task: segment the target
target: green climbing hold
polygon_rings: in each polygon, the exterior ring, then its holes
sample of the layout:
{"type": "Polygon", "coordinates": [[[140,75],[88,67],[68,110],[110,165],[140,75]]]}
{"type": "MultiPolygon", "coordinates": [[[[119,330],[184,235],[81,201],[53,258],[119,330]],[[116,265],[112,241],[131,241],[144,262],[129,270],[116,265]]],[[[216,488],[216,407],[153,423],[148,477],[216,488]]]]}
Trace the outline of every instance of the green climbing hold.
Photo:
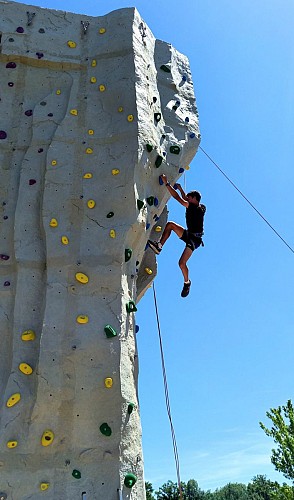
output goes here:
{"type": "Polygon", "coordinates": [[[80,479],[81,477],[81,472],[78,470],[74,469],[72,473],[72,476],[77,479],[80,479]]]}
{"type": "Polygon", "coordinates": [[[130,301],[130,302],[126,304],[126,307],[127,313],[136,312],[137,310],[135,303],[132,301],[130,301]]]}
{"type": "Polygon", "coordinates": [[[161,65],[160,68],[160,69],[164,71],[164,72],[171,73],[171,71],[169,67],[165,65],[161,65]]]}
{"type": "Polygon", "coordinates": [[[107,423],[103,423],[100,427],[100,430],[102,434],[109,437],[110,435],[111,437],[112,431],[110,427],[109,427],[107,423]]]}
{"type": "Polygon", "coordinates": [[[179,154],[180,152],[180,147],[175,145],[176,146],[171,146],[170,148],[170,152],[174,154],[179,154]]]}
{"type": "Polygon", "coordinates": [[[106,325],[104,329],[105,335],[106,333],[107,338],[111,338],[117,336],[117,334],[114,328],[110,325],[106,325]]]}
{"type": "Polygon", "coordinates": [[[150,144],[146,144],[146,148],[148,152],[151,152],[153,150],[153,146],[150,144]]]}
{"type": "Polygon", "coordinates": [[[134,403],[129,403],[128,406],[128,414],[131,414],[133,412],[135,405],[134,403]]]}
{"type": "Polygon", "coordinates": [[[155,164],[156,168],[159,168],[162,163],[163,159],[163,157],[159,155],[158,155],[156,159],[155,164]]]}
{"type": "Polygon", "coordinates": [[[144,202],[143,201],[138,199],[137,202],[137,206],[139,210],[143,208],[144,204],[144,202]]]}
{"type": "Polygon", "coordinates": [[[108,218],[112,218],[114,216],[114,212],[109,212],[106,217],[108,218]]]}
{"type": "Polygon", "coordinates": [[[126,248],[125,251],[125,262],[129,261],[131,259],[132,253],[132,249],[126,248]]]}
{"type": "Polygon", "coordinates": [[[130,473],[128,473],[125,477],[124,484],[126,487],[131,488],[134,486],[137,480],[137,478],[134,474],[130,473]]]}
{"type": "Polygon", "coordinates": [[[146,198],[147,203],[151,206],[154,204],[154,196],[149,196],[151,197],[146,198]]]}

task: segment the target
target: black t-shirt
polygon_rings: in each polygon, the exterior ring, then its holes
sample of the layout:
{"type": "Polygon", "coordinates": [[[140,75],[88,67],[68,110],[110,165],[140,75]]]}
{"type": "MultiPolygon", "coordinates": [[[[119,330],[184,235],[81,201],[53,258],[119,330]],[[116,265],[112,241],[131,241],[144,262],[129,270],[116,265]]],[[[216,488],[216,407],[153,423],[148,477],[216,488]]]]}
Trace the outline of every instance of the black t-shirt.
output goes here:
{"type": "Polygon", "coordinates": [[[201,204],[197,205],[190,203],[188,207],[186,209],[186,222],[188,231],[192,233],[202,233],[203,231],[204,215],[206,211],[206,209],[205,205],[201,204]]]}

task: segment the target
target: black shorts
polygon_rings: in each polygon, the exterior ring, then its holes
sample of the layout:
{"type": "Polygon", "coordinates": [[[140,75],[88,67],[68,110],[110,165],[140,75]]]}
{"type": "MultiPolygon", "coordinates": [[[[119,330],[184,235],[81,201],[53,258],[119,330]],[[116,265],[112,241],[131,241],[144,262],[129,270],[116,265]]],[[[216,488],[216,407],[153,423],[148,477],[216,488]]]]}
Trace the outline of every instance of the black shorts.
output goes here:
{"type": "Polygon", "coordinates": [[[180,239],[186,243],[186,247],[190,248],[193,251],[199,247],[202,243],[202,238],[200,237],[195,236],[193,233],[187,232],[189,231],[185,229],[183,234],[181,238],[180,239]]]}

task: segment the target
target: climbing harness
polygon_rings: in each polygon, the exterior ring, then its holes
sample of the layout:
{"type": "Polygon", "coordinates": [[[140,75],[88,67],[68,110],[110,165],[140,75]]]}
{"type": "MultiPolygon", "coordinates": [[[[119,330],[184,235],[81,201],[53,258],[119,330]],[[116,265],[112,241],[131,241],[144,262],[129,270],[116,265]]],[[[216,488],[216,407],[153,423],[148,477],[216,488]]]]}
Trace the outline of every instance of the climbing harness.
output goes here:
{"type": "Polygon", "coordinates": [[[290,250],[294,254],[294,250],[279,233],[275,229],[250,201],[241,191],[230,179],[228,176],[219,166],[206,152],[200,145],[199,148],[206,156],[211,162],[213,164],[239,193],[245,200],[255,211],[272,230],[282,241],[290,250]]]}
{"type": "Polygon", "coordinates": [[[183,496],[182,492],[180,474],[180,466],[178,453],[175,432],[173,425],[170,405],[168,388],[166,372],[165,367],[163,347],[162,340],[157,303],[155,286],[153,281],[152,285],[156,315],[158,331],[160,348],[162,368],[163,375],[166,404],[167,411],[170,424],[172,438],[174,454],[176,466],[177,475],[180,500],[183,500],[183,496]]]}

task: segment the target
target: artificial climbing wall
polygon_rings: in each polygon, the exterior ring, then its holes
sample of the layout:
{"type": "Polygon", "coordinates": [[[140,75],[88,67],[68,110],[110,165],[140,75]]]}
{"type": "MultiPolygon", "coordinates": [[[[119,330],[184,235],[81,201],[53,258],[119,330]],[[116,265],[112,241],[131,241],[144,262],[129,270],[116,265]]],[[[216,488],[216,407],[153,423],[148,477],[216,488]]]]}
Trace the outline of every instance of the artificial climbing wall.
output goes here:
{"type": "Polygon", "coordinates": [[[156,274],[155,256],[146,246],[147,239],[159,237],[166,217],[167,190],[159,181],[159,174],[166,173],[171,182],[176,181],[195,155],[200,139],[193,87],[187,58],[166,43],[156,40],[135,9],[121,9],[102,17],[90,17],[33,7],[13,2],[0,1],[0,192],[1,203],[0,276],[0,498],[18,500],[145,499],[139,408],[137,393],[137,362],[135,313],[138,301],[156,274]]]}

